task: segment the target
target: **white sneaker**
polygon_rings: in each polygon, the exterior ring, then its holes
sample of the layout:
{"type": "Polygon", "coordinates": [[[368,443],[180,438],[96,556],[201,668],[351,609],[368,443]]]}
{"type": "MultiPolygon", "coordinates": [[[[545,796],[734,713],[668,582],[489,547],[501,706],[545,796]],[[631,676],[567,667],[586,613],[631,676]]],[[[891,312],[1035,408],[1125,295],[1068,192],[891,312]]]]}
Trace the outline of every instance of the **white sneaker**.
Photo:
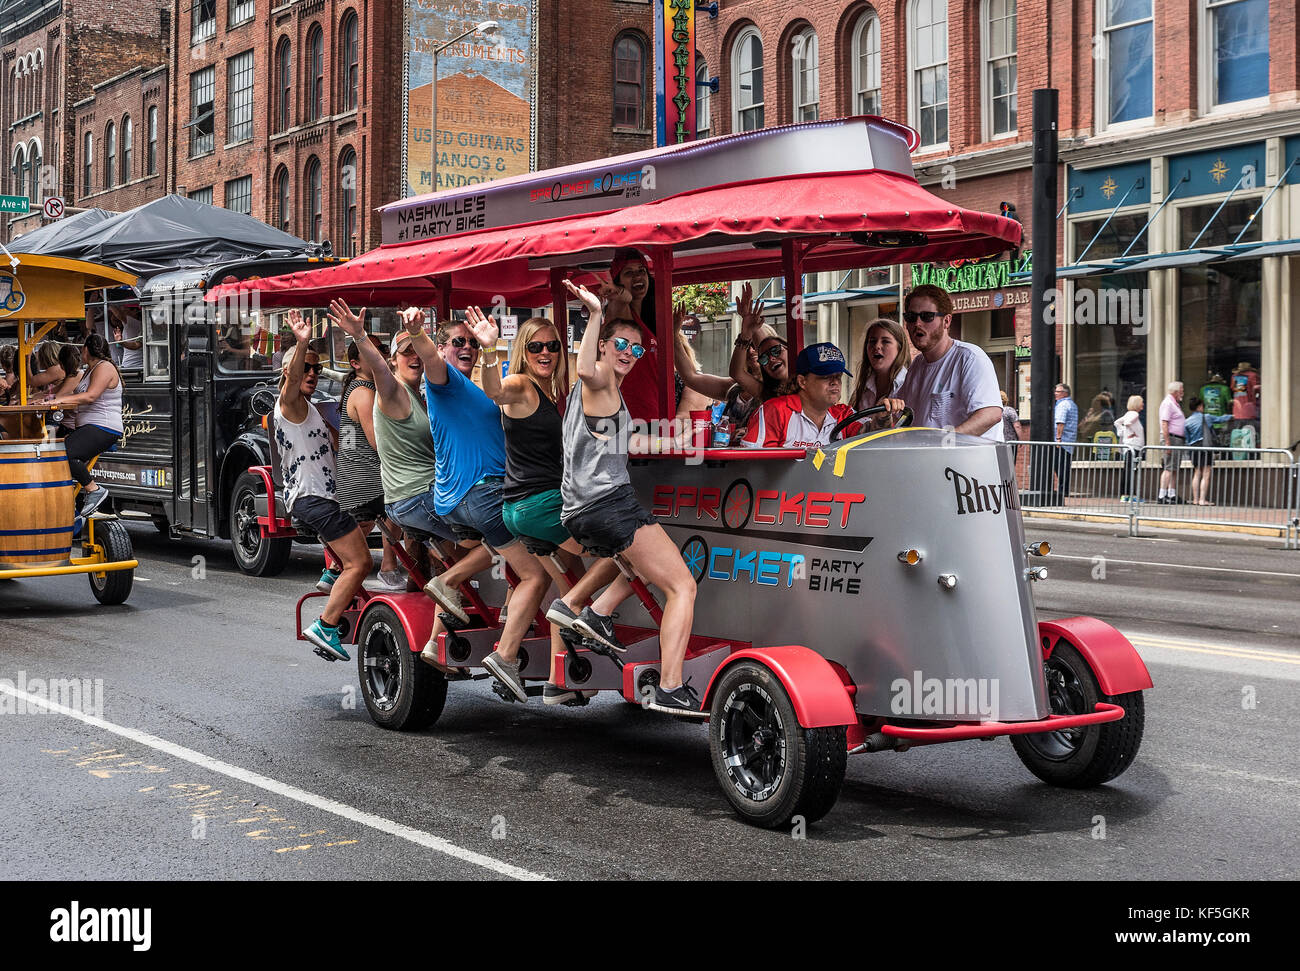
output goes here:
{"type": "Polygon", "coordinates": [[[433,599],[448,612],[464,623],[468,624],[470,619],[468,613],[463,609],[461,597],[458,592],[447,586],[440,578],[435,576],[424,586],[424,592],[433,599]]]}
{"type": "Polygon", "coordinates": [[[396,593],[406,592],[407,586],[406,575],[400,570],[380,571],[374,579],[366,581],[365,588],[375,592],[396,593]]]}

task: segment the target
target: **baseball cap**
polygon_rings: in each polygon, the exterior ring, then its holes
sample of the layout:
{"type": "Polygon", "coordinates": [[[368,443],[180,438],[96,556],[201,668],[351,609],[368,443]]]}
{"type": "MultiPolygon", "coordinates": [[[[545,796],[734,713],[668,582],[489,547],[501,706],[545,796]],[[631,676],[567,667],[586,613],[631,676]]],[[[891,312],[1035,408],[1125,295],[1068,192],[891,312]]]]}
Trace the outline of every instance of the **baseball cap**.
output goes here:
{"type": "Polygon", "coordinates": [[[634,248],[628,247],[616,249],[610,268],[611,279],[617,281],[624,268],[630,264],[638,262],[646,266],[647,272],[649,272],[649,263],[645,256],[634,248]]]}
{"type": "Polygon", "coordinates": [[[801,351],[796,360],[795,370],[796,374],[812,374],[823,376],[841,373],[853,376],[847,369],[845,357],[840,349],[832,343],[824,342],[807,346],[801,351]]]}

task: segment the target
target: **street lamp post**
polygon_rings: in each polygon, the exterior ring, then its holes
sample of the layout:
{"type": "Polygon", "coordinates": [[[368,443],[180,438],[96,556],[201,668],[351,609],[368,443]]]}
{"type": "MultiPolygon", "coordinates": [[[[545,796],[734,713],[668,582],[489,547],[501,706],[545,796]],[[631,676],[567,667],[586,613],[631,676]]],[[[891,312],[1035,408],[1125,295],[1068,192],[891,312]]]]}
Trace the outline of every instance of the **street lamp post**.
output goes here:
{"type": "Polygon", "coordinates": [[[500,27],[498,22],[490,20],[481,23],[434,48],[432,54],[430,139],[431,145],[431,191],[437,192],[436,176],[438,152],[437,141],[437,103],[438,55],[445,49],[472,34],[479,32],[489,36],[499,31],[500,27]]]}

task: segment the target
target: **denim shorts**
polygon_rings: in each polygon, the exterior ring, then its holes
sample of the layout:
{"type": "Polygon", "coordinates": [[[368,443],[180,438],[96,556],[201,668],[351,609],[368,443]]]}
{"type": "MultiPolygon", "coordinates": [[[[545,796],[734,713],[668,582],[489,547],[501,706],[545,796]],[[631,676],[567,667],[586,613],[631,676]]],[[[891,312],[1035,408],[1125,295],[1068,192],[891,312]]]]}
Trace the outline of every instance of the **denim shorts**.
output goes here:
{"type": "Polygon", "coordinates": [[[310,529],[324,543],[334,542],[358,529],[356,521],[341,509],[336,500],[308,495],[297,498],[290,512],[291,519],[299,521],[310,529]]]}
{"type": "Polygon", "coordinates": [[[387,504],[385,510],[387,516],[401,527],[438,538],[454,542],[458,539],[451,527],[434,510],[434,492],[432,487],[428,492],[387,504]]]}
{"type": "Polygon", "coordinates": [[[385,506],[382,495],[352,507],[348,508],[344,511],[359,524],[363,522],[373,522],[384,516],[385,506]]]}
{"type": "Polygon", "coordinates": [[[474,485],[455,508],[442,518],[462,537],[480,536],[487,545],[497,550],[505,549],[517,541],[516,537],[506,526],[503,519],[503,477],[484,477],[474,485]]]}
{"type": "Polygon", "coordinates": [[[505,502],[503,506],[503,518],[510,531],[522,541],[529,552],[539,555],[548,555],[572,537],[561,523],[562,498],[560,490],[556,489],[529,496],[516,502],[505,502]]]}
{"type": "Polygon", "coordinates": [[[657,523],[657,519],[643,508],[637,499],[634,487],[627,484],[564,520],[565,527],[590,555],[607,559],[623,552],[633,543],[635,534],[640,527],[657,523]]]}

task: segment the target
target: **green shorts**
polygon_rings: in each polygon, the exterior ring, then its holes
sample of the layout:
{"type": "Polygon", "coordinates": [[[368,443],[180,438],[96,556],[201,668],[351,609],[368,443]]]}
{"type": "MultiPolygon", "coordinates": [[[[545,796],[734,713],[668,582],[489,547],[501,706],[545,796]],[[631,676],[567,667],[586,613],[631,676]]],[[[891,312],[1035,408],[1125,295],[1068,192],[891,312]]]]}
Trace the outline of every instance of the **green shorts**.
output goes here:
{"type": "Polygon", "coordinates": [[[503,520],[510,532],[521,539],[530,552],[546,555],[570,539],[570,534],[561,523],[562,499],[560,490],[556,489],[531,496],[517,502],[505,502],[503,506],[503,520]]]}

